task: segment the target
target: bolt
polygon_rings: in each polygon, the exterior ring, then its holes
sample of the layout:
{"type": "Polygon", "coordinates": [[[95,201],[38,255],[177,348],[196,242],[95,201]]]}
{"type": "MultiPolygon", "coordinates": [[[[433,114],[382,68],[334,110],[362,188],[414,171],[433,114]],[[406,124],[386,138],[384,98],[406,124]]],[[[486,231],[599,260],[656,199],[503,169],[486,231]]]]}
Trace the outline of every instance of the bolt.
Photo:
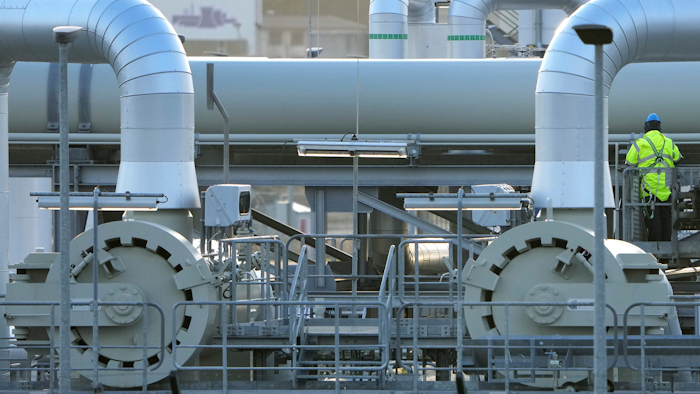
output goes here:
{"type": "Polygon", "coordinates": [[[109,293],[110,295],[114,295],[114,291],[112,290],[110,290],[109,293]]]}
{"type": "Polygon", "coordinates": [[[554,292],[554,295],[559,295],[559,291],[558,290],[554,290],[553,294],[554,292]]]}
{"type": "Polygon", "coordinates": [[[530,295],[534,295],[536,293],[534,291],[530,291],[529,293],[530,295]]]}
{"type": "Polygon", "coordinates": [[[137,295],[138,294],[137,290],[133,290],[132,293],[133,295],[137,295]]]}
{"type": "Polygon", "coordinates": [[[547,288],[546,286],[541,286],[541,290],[545,291],[547,288]]]}
{"type": "Polygon", "coordinates": [[[123,286],[120,286],[121,291],[122,290],[126,290],[126,286],[125,285],[121,285],[123,286]]]}

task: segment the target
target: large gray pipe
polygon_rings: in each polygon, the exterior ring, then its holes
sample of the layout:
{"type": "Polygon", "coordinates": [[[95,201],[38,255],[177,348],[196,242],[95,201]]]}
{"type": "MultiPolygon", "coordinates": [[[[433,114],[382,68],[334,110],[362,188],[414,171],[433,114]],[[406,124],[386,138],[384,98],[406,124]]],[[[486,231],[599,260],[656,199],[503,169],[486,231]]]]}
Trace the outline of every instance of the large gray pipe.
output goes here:
{"type": "Polygon", "coordinates": [[[448,58],[479,59],[485,58],[485,40],[486,20],[489,14],[501,10],[526,10],[561,9],[569,15],[590,0],[452,0],[449,11],[448,58]]]}
{"type": "MultiPolygon", "coordinates": [[[[9,282],[9,236],[10,232],[9,221],[9,165],[8,126],[8,91],[10,75],[14,66],[14,61],[0,61],[0,294],[6,294],[7,283],[9,282]]],[[[7,369],[10,362],[1,360],[8,360],[8,355],[9,343],[7,339],[0,339],[0,369],[7,369]]],[[[9,329],[4,318],[5,312],[5,308],[3,305],[0,309],[0,338],[9,338],[9,329]]]]}
{"type": "MultiPolygon", "coordinates": [[[[550,198],[554,208],[593,208],[594,138],[594,48],[581,42],[571,27],[583,24],[603,24],[613,28],[614,42],[604,47],[604,95],[607,96],[614,78],[626,64],[638,62],[671,62],[700,60],[700,25],[698,21],[700,2],[692,0],[594,0],[580,8],[563,23],[548,49],[540,69],[536,92],[536,160],[532,190],[532,195],[536,207],[544,208],[550,198]]],[[[612,189],[609,174],[606,174],[606,207],[613,207],[612,189]]],[[[655,86],[656,75],[649,74],[637,83],[645,86],[655,86]]],[[[650,90],[645,97],[653,109],[659,98],[650,90]]],[[[605,108],[606,144],[608,119],[606,99],[605,108]]],[[[606,150],[604,161],[608,160],[606,150]]]]}
{"type": "MultiPolygon", "coordinates": [[[[145,0],[27,0],[8,6],[6,1],[0,9],[3,31],[0,37],[0,61],[57,62],[58,46],[53,42],[52,29],[58,25],[81,26],[85,31],[71,47],[69,58],[71,62],[86,63],[110,63],[117,77],[121,98],[122,155],[117,188],[118,192],[161,192],[167,195],[169,201],[160,208],[183,209],[199,207],[199,200],[194,165],[194,92],[189,65],[180,39],[166,18],[154,7],[145,0]]],[[[1,78],[9,78],[10,69],[6,69],[1,78]]]]}
{"type": "MultiPolygon", "coordinates": [[[[58,62],[58,47],[53,38],[53,27],[67,25],[83,27],[84,32],[72,46],[69,56],[72,62],[111,64],[120,84],[123,134],[122,139],[122,158],[117,191],[146,192],[164,192],[170,200],[163,208],[189,208],[198,206],[198,194],[193,158],[193,132],[194,122],[193,89],[189,66],[182,45],[169,22],[155,7],[142,0],[26,0],[3,2],[0,6],[0,19],[3,23],[0,44],[0,293],[4,294],[8,277],[9,192],[8,149],[8,85],[15,61],[58,62]]],[[[8,338],[8,327],[0,320],[0,337],[8,338]]],[[[0,359],[7,360],[6,356],[0,354],[0,359]]]]}
{"type": "MultiPolygon", "coordinates": [[[[405,139],[407,135],[421,133],[421,142],[452,144],[460,143],[507,142],[499,138],[505,135],[523,138],[506,140],[515,143],[534,143],[535,125],[535,88],[542,59],[441,60],[360,60],[360,130],[364,136],[374,135],[387,139],[405,139]]],[[[195,89],[195,120],[201,143],[213,143],[210,134],[221,136],[221,118],[217,111],[208,111],[206,105],[206,63],[215,63],[217,91],[231,117],[232,136],[236,141],[259,142],[288,142],[296,138],[337,138],[356,129],[356,99],[357,61],[345,59],[284,59],[191,57],[190,61],[195,89]]],[[[700,90],[691,81],[700,73],[700,63],[695,62],[631,64],[620,72],[610,93],[610,132],[627,141],[631,133],[643,133],[643,124],[649,112],[656,112],[663,118],[665,132],[690,135],[698,132],[700,117],[695,103],[700,101],[700,90]],[[649,97],[649,89],[644,80],[654,74],[654,99],[649,97]]],[[[120,133],[119,86],[110,65],[92,66],[92,77],[82,79],[69,98],[73,135],[86,143],[100,143],[103,134],[120,133]],[[90,133],[78,133],[80,105],[90,103],[90,133]]],[[[10,138],[26,139],[18,133],[40,133],[56,138],[56,133],[47,133],[47,108],[52,99],[47,87],[54,83],[50,66],[44,63],[18,63],[14,68],[10,94],[10,138]]],[[[69,65],[69,80],[76,82],[81,78],[81,65],[69,65]]]]}
{"type": "Polygon", "coordinates": [[[372,59],[407,59],[408,23],[435,23],[436,18],[435,5],[435,0],[371,0],[369,14],[369,33],[370,37],[369,54],[372,59]]]}

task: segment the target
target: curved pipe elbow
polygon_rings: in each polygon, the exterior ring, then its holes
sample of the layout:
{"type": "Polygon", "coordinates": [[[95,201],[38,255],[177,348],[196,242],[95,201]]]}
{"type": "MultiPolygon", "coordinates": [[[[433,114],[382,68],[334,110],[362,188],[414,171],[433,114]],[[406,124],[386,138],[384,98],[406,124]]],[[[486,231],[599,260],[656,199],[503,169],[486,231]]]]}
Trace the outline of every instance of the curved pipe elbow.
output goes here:
{"type": "Polygon", "coordinates": [[[369,9],[369,13],[370,19],[375,15],[384,14],[394,14],[399,15],[404,17],[408,17],[408,10],[409,4],[408,0],[371,0],[369,9]]]}
{"type": "MultiPolygon", "coordinates": [[[[53,28],[57,26],[79,26],[84,30],[70,48],[68,61],[82,63],[109,63],[117,76],[121,94],[122,158],[117,187],[118,191],[165,193],[170,199],[162,208],[168,209],[199,208],[199,196],[194,168],[194,91],[190,67],[182,44],[174,29],[160,11],[145,0],[24,0],[12,8],[0,8],[0,18],[3,22],[3,34],[0,38],[0,64],[11,64],[15,61],[58,62],[58,46],[53,39],[53,28]],[[172,175],[167,181],[163,180],[165,173],[172,175]]],[[[0,66],[0,84],[10,79],[11,67],[0,66]]]]}
{"type": "MultiPolygon", "coordinates": [[[[593,0],[581,7],[562,24],[548,48],[540,68],[536,91],[536,162],[533,180],[533,198],[541,204],[548,198],[553,198],[555,207],[570,208],[590,207],[593,200],[593,188],[577,180],[591,178],[594,159],[594,140],[590,138],[595,126],[595,51],[593,46],[583,44],[573,29],[574,25],[597,24],[609,26],[613,31],[613,43],[604,46],[603,67],[604,96],[607,96],[615,77],[622,68],[631,63],[647,62],[700,61],[700,27],[697,23],[700,7],[699,1],[669,0],[661,2],[654,0],[593,0]],[[559,198],[563,195],[577,196],[570,199],[559,198]]],[[[605,178],[605,190],[606,206],[613,207],[611,181],[605,178]]],[[[607,131],[607,102],[604,98],[604,127],[607,131]]]]}
{"type": "Polygon", "coordinates": [[[410,0],[408,8],[408,23],[436,23],[436,13],[435,0],[410,0]]]}

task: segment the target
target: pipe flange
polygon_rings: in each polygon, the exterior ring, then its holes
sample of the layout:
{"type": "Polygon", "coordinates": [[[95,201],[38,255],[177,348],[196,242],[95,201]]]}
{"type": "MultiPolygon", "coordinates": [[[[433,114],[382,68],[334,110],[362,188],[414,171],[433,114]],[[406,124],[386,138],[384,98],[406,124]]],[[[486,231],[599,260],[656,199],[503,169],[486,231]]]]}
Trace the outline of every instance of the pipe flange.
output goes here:
{"type": "MultiPolygon", "coordinates": [[[[560,318],[564,310],[564,306],[560,305],[535,305],[526,307],[527,314],[536,323],[545,325],[553,323],[560,318]]],[[[550,303],[563,303],[564,299],[559,289],[550,285],[536,285],[529,290],[525,298],[525,302],[550,303]]]]}
{"type": "Polygon", "coordinates": [[[126,303],[135,303],[144,302],[144,297],[141,291],[136,286],[129,284],[121,284],[111,287],[104,299],[107,302],[116,302],[125,303],[125,305],[109,305],[105,307],[105,313],[114,322],[121,325],[129,325],[134,323],[142,316],[143,310],[143,305],[126,305],[126,303]]]}

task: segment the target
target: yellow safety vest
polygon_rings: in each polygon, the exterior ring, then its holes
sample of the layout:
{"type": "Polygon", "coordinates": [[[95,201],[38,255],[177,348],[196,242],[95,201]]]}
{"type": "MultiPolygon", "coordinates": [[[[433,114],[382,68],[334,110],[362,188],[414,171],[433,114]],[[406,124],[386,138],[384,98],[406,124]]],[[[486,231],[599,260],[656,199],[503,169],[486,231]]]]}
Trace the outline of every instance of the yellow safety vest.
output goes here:
{"type": "MultiPolygon", "coordinates": [[[[666,183],[667,175],[665,171],[655,170],[651,168],[674,168],[674,163],[683,158],[679,150],[672,140],[666,137],[659,130],[651,130],[642,137],[633,143],[626,156],[626,164],[649,169],[641,171],[641,191],[644,197],[654,195],[659,201],[667,201],[671,194],[670,183],[666,183]]],[[[670,173],[668,177],[670,181],[670,173]]]]}

